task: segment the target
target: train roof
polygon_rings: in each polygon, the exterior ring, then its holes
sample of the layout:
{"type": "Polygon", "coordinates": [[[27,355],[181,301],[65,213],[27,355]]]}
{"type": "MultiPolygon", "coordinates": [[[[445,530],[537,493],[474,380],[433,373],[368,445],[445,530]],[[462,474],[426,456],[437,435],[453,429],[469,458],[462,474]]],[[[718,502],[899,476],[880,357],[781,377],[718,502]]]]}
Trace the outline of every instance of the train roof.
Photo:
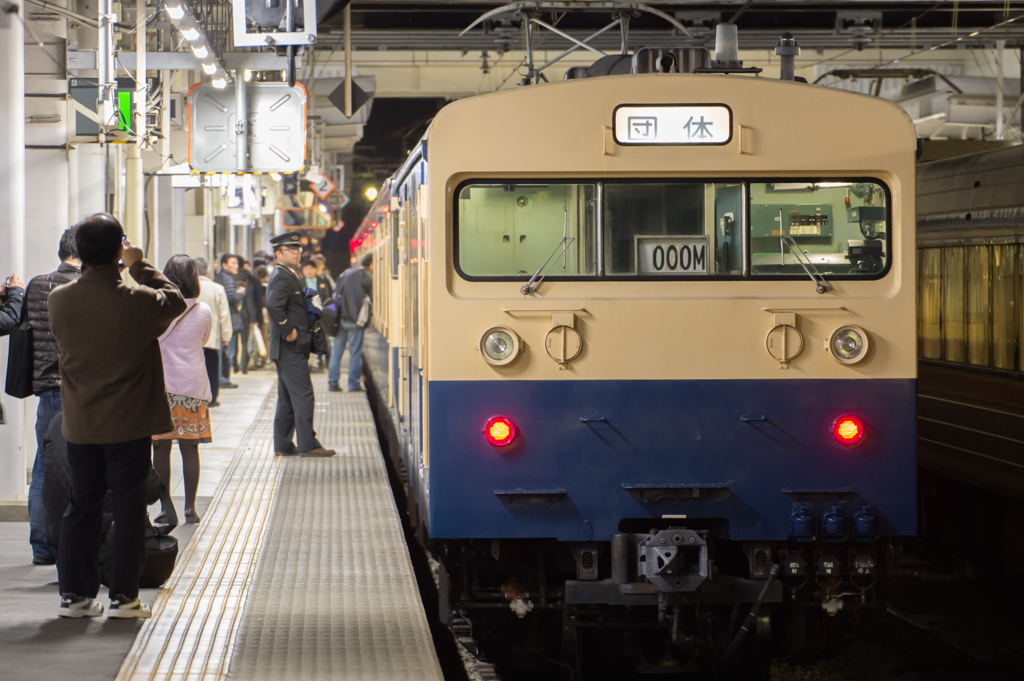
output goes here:
{"type": "Polygon", "coordinates": [[[1024,146],[1015,146],[921,164],[918,168],[917,182],[918,196],[917,215],[919,243],[979,238],[1006,238],[1015,240],[1024,237],[1024,146]]]}

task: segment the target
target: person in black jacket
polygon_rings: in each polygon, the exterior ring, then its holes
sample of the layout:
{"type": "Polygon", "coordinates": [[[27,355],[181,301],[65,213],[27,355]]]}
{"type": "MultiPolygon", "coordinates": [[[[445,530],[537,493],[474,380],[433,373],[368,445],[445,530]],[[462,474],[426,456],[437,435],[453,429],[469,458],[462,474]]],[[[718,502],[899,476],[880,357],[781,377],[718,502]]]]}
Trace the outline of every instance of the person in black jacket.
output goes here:
{"type": "Polygon", "coordinates": [[[249,350],[249,342],[252,324],[256,322],[256,310],[253,289],[253,282],[250,263],[244,259],[239,257],[240,267],[235,278],[236,285],[242,289],[240,310],[241,328],[238,332],[237,353],[234,358],[236,365],[235,370],[247,375],[250,355],[249,350]]]}
{"type": "Polygon", "coordinates": [[[373,256],[369,254],[362,258],[360,267],[347,269],[338,278],[334,291],[334,298],[338,302],[339,328],[332,347],[328,373],[328,388],[332,393],[342,390],[339,384],[342,355],[347,345],[350,353],[347,390],[351,392],[361,391],[360,379],[362,370],[362,346],[364,329],[367,319],[360,325],[359,318],[365,300],[372,297],[372,278],[373,256]]]}
{"type": "Polygon", "coordinates": [[[241,308],[245,291],[235,280],[239,270],[239,259],[237,255],[226,253],[220,257],[220,269],[214,281],[224,287],[228,300],[228,304],[231,316],[233,332],[228,344],[222,351],[221,362],[221,376],[220,387],[225,388],[236,388],[239,386],[229,381],[232,364],[238,372],[236,355],[237,351],[238,333],[242,328],[241,308]]]}
{"type": "MultiPolygon", "coordinates": [[[[5,280],[0,280],[0,336],[5,336],[9,334],[18,326],[21,316],[24,297],[24,291],[23,284],[16,274],[12,274],[5,280]]],[[[6,423],[2,403],[0,403],[0,425],[6,423]]]]}
{"type": "Polygon", "coordinates": [[[29,491],[28,506],[30,518],[30,542],[33,554],[33,563],[39,565],[51,565],[56,563],[56,551],[48,544],[45,509],[42,497],[45,473],[45,453],[44,442],[48,426],[53,418],[62,411],[58,364],[59,352],[58,345],[51,332],[47,304],[51,292],[57,287],[77,280],[81,274],[81,263],[75,243],[75,228],[68,228],[61,236],[58,253],[61,264],[55,272],[35,277],[28,284],[25,305],[25,317],[32,328],[33,374],[33,394],[39,397],[36,425],[37,448],[29,491]]]}
{"type": "Polygon", "coordinates": [[[301,259],[300,233],[291,232],[271,239],[279,263],[271,275],[267,292],[267,312],[270,319],[270,338],[269,357],[275,361],[278,378],[278,398],[274,423],[274,445],[277,455],[332,456],[337,452],[323,447],[317,438],[313,426],[315,397],[308,362],[312,341],[312,331],[302,284],[296,270],[301,259]],[[292,443],[293,436],[297,436],[297,447],[292,443]]]}
{"type": "Polygon", "coordinates": [[[15,273],[0,283],[0,336],[9,335],[20,322],[24,297],[24,285],[15,273]]]}

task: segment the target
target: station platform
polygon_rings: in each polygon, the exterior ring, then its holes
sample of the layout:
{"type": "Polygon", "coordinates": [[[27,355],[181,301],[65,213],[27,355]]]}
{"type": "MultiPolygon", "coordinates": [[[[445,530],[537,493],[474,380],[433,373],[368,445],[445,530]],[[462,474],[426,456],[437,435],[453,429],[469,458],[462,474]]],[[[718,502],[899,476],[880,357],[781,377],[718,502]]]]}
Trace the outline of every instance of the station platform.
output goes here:
{"type": "MultiPolygon", "coordinates": [[[[277,386],[271,369],[232,378],[241,388],[221,391],[221,407],[211,411],[214,442],[201,448],[202,473],[197,503],[202,522],[178,527],[179,553],[176,569],[162,590],[144,590],[141,597],[153,605],[153,618],[143,621],[59,620],[55,568],[31,565],[27,523],[0,523],[0,594],[6,613],[0,628],[0,680],[58,678],[169,681],[220,679],[443,679],[437,659],[365,393],[330,393],[322,374],[313,378],[317,396],[315,426],[323,445],[338,450],[338,456],[325,459],[275,456],[271,440],[277,386]]],[[[181,513],[180,460],[173,455],[173,497],[181,513]]],[[[101,587],[100,601],[105,604],[106,590],[101,587]]]]}

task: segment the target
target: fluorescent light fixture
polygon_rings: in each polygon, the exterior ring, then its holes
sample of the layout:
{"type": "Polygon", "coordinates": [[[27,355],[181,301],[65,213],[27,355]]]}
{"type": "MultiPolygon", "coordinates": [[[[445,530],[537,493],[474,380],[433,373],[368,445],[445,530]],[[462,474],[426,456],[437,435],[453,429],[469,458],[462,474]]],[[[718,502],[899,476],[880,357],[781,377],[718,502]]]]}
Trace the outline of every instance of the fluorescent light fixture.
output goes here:
{"type": "Polygon", "coordinates": [[[179,4],[169,4],[165,6],[165,10],[172,20],[181,20],[184,15],[184,8],[179,4]]]}
{"type": "Polygon", "coordinates": [[[211,84],[218,89],[223,89],[227,87],[227,80],[222,76],[213,79],[211,84]]]}
{"type": "Polygon", "coordinates": [[[252,78],[252,71],[249,69],[245,69],[244,72],[244,81],[246,82],[250,82],[252,78]]]}
{"type": "Polygon", "coordinates": [[[209,54],[207,47],[203,44],[195,44],[192,46],[192,50],[195,56],[199,59],[205,59],[209,54]]]}
{"type": "Polygon", "coordinates": [[[281,174],[274,172],[276,173],[271,173],[270,176],[274,181],[281,181],[282,177],[281,174]]]}
{"type": "Polygon", "coordinates": [[[205,74],[212,76],[217,70],[217,63],[203,63],[202,68],[205,74]]]}
{"type": "Polygon", "coordinates": [[[194,27],[186,28],[183,27],[181,31],[184,37],[189,41],[194,41],[200,39],[200,34],[198,30],[194,27]]]}

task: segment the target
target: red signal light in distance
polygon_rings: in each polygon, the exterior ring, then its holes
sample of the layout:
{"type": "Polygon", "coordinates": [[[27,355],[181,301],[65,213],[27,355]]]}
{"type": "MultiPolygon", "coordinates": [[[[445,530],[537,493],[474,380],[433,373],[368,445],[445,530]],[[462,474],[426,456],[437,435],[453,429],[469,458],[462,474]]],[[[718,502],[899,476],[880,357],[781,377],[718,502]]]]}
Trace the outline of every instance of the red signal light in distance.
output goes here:
{"type": "Polygon", "coordinates": [[[505,446],[512,442],[516,433],[516,428],[512,421],[504,417],[494,417],[487,422],[484,429],[484,434],[487,440],[491,445],[498,446],[505,446]]]}
{"type": "Polygon", "coordinates": [[[858,443],[864,438],[864,426],[861,420],[854,416],[850,415],[844,415],[835,420],[832,427],[832,434],[836,441],[844,445],[853,445],[858,443]]]}

